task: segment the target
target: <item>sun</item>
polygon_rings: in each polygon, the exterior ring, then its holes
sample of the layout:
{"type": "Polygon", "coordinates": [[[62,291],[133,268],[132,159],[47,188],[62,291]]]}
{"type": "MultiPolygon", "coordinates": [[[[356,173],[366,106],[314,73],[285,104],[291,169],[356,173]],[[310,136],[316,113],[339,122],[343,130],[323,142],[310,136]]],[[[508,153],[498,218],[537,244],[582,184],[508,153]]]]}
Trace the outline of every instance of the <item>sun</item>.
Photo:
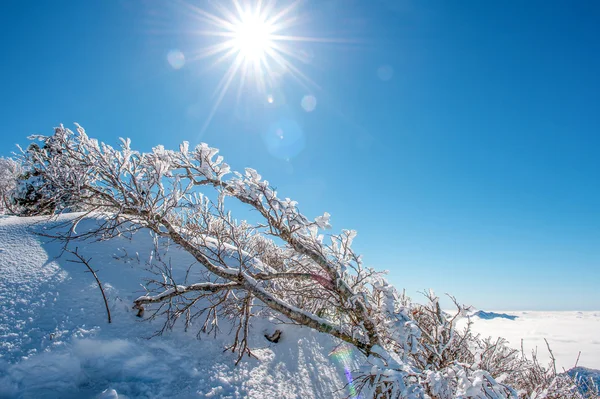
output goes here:
{"type": "MultiPolygon", "coordinates": [[[[202,43],[209,43],[190,56],[190,61],[210,58],[214,67],[224,67],[224,74],[217,84],[214,93],[215,100],[206,122],[201,130],[204,131],[228,92],[233,88],[237,88],[236,105],[244,95],[258,92],[267,104],[274,104],[273,91],[277,89],[283,79],[291,78],[306,88],[318,87],[301,69],[309,62],[305,49],[309,42],[327,41],[298,34],[302,29],[299,16],[299,7],[301,0],[286,1],[284,7],[280,7],[276,0],[219,0],[211,3],[214,9],[210,11],[194,6],[188,6],[197,21],[198,29],[194,32],[202,37],[202,43]]],[[[248,98],[256,98],[253,94],[248,98]]]]}
{"type": "Polygon", "coordinates": [[[233,30],[234,36],[233,41],[233,45],[235,49],[244,59],[254,61],[260,60],[264,58],[266,54],[272,51],[274,45],[273,40],[273,26],[263,19],[258,15],[248,13],[241,15],[240,21],[233,26],[233,30]]]}
{"type": "Polygon", "coordinates": [[[204,37],[217,37],[216,43],[201,49],[198,55],[201,58],[216,57],[214,64],[230,63],[221,83],[225,88],[231,84],[230,78],[239,77],[242,84],[252,80],[258,90],[265,90],[276,74],[282,71],[293,74],[297,78],[308,82],[308,79],[295,64],[300,59],[298,46],[300,42],[310,41],[310,38],[290,35],[288,30],[297,23],[294,13],[300,2],[299,0],[291,2],[284,8],[277,8],[275,0],[233,0],[228,7],[225,1],[215,2],[215,14],[201,9],[195,10],[200,17],[201,28],[198,33],[204,37]]]}

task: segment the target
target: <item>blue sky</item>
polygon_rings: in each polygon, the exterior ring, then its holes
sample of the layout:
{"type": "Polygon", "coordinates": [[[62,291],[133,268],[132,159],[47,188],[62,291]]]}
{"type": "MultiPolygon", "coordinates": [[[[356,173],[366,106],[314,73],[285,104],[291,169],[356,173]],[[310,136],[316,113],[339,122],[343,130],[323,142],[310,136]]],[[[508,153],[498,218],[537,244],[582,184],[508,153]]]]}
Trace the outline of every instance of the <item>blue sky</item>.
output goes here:
{"type": "Polygon", "coordinates": [[[462,302],[489,309],[600,310],[600,73],[600,4],[593,1],[411,1],[305,0],[294,12],[296,23],[279,34],[312,37],[321,41],[290,41],[287,48],[301,59],[293,63],[311,83],[288,70],[263,92],[247,81],[238,98],[235,80],[208,124],[218,82],[231,64],[229,59],[215,66],[216,57],[198,57],[202,50],[218,39],[197,33],[212,28],[198,18],[198,9],[215,12],[208,2],[126,1],[55,1],[5,0],[0,18],[2,134],[0,140],[0,155],[10,155],[15,143],[26,144],[26,136],[36,133],[50,134],[56,124],[80,122],[90,135],[114,144],[119,136],[130,137],[137,148],[145,151],[160,143],[173,149],[180,141],[205,142],[219,149],[234,168],[254,167],[276,187],[281,195],[298,200],[301,210],[311,217],[329,211],[335,229],[352,228],[359,232],[355,245],[369,266],[389,270],[391,282],[413,294],[428,287],[455,295],[462,302]]]}

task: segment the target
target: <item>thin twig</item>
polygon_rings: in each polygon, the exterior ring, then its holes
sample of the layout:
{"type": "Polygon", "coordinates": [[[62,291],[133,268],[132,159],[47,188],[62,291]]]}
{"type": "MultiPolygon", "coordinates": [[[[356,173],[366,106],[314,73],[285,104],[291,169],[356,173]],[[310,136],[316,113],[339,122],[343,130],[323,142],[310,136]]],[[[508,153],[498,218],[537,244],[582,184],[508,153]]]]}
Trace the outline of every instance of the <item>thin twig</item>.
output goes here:
{"type": "Polygon", "coordinates": [[[547,346],[551,359],[553,368],[554,375],[555,377],[557,373],[556,370],[556,360],[551,349],[549,344],[546,338],[544,338],[544,340],[547,346]]]}
{"type": "Polygon", "coordinates": [[[91,258],[87,259],[87,260],[78,253],[78,249],[77,246],[74,251],[67,249],[65,250],[78,258],[78,260],[67,260],[70,262],[83,264],[87,267],[89,272],[93,275],[102,294],[107,314],[108,318],[108,323],[111,323],[112,321],[111,315],[108,302],[102,284],[97,275],[95,270],[94,271],[89,263],[91,260],[91,258]]]}

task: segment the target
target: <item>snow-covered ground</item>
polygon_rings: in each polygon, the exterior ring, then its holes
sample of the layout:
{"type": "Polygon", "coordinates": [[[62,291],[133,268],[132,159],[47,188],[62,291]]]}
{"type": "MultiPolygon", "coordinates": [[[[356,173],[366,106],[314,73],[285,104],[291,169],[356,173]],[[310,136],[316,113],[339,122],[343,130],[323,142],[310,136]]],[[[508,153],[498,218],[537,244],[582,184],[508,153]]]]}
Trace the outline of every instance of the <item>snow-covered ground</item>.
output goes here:
{"type": "MultiPolygon", "coordinates": [[[[148,274],[144,266],[152,247],[151,237],[142,230],[131,240],[122,237],[102,242],[82,242],[77,244],[80,253],[91,261],[106,289],[114,322],[108,325],[102,299],[94,280],[83,265],[66,261],[74,258],[68,253],[59,258],[62,243],[50,241],[34,233],[46,230],[51,224],[44,219],[4,217],[0,219],[0,398],[258,398],[332,398],[349,396],[352,386],[341,389],[347,384],[346,371],[356,366],[356,357],[349,348],[337,346],[330,337],[305,328],[259,323],[255,324],[252,345],[259,360],[246,358],[236,367],[236,356],[222,349],[232,341],[226,333],[216,338],[204,336],[198,341],[193,332],[174,331],[159,337],[146,339],[160,327],[158,323],[140,322],[131,308],[133,299],[144,293],[139,284],[148,274]],[[284,330],[283,339],[275,345],[262,336],[276,328],[284,330]]],[[[475,331],[491,336],[503,336],[518,348],[523,337],[526,350],[538,346],[540,359],[548,359],[543,338],[548,338],[560,367],[569,368],[574,365],[578,351],[583,351],[578,365],[590,368],[600,368],[600,312],[503,312],[518,317],[513,320],[488,314],[483,318],[473,318],[475,331]]],[[[174,267],[185,269],[194,261],[185,254],[172,248],[168,254],[174,267]]],[[[89,228],[95,221],[87,220],[78,227],[79,232],[89,228]]]]}
{"type": "MultiPolygon", "coordinates": [[[[551,359],[544,338],[548,342],[557,362],[557,370],[568,370],[575,366],[579,351],[582,351],[577,365],[600,370],[600,311],[574,312],[510,311],[496,311],[497,317],[472,317],[474,331],[485,337],[490,336],[495,338],[500,336],[508,340],[512,347],[520,348],[522,338],[524,350],[529,353],[537,348],[538,358],[545,364],[551,359]],[[502,315],[517,316],[514,321],[502,315]]],[[[462,327],[467,322],[463,320],[458,324],[462,327]]]]}
{"type": "MultiPolygon", "coordinates": [[[[236,356],[222,349],[231,342],[228,336],[195,338],[195,332],[175,331],[159,337],[147,339],[160,325],[141,321],[130,308],[133,300],[142,293],[140,283],[147,274],[144,263],[136,254],[147,257],[152,247],[150,236],[142,231],[131,240],[124,238],[101,242],[78,244],[79,252],[90,260],[106,288],[114,322],[108,325],[101,295],[92,276],[83,265],[66,261],[74,257],[65,253],[60,259],[61,243],[51,242],[33,233],[49,226],[43,219],[0,218],[0,398],[172,398],[331,398],[347,396],[348,390],[338,390],[347,384],[345,369],[354,367],[351,350],[337,346],[330,337],[307,329],[289,326],[276,326],[284,331],[281,341],[275,345],[264,339],[264,332],[272,332],[276,327],[269,323],[255,326],[255,353],[259,360],[245,358],[236,368],[236,356]]],[[[193,260],[172,249],[173,264],[186,268],[193,260]]],[[[93,221],[86,221],[77,228],[82,232],[93,221]]]]}

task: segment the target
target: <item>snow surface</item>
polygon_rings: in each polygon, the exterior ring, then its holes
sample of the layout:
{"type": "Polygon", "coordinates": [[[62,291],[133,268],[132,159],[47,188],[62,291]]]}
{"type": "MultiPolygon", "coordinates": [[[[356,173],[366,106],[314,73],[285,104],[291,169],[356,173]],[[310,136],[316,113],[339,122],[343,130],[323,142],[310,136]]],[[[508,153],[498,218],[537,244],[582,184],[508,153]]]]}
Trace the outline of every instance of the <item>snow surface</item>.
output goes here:
{"type": "MultiPolygon", "coordinates": [[[[103,301],[93,278],[82,264],[66,262],[73,257],[66,253],[58,259],[62,244],[39,236],[35,232],[46,231],[53,223],[41,218],[0,217],[0,398],[251,398],[336,398],[349,396],[351,387],[339,390],[347,384],[346,372],[358,366],[357,357],[350,348],[336,346],[338,342],[328,336],[305,328],[261,322],[255,323],[252,345],[259,360],[246,358],[236,367],[236,355],[222,351],[232,340],[226,333],[216,338],[204,336],[198,341],[194,331],[188,333],[178,330],[147,340],[160,324],[139,321],[131,307],[133,300],[144,293],[140,284],[148,274],[144,267],[153,245],[150,235],[141,230],[132,240],[122,237],[105,242],[78,242],[79,253],[90,260],[105,287],[113,317],[113,324],[107,324],[103,301]],[[273,332],[276,327],[284,330],[283,336],[278,344],[268,343],[263,334],[273,332]]],[[[505,312],[518,317],[514,321],[500,316],[489,319],[473,317],[475,331],[485,336],[503,336],[518,348],[523,337],[526,351],[537,347],[541,360],[549,359],[543,339],[548,339],[560,368],[568,369],[574,366],[578,351],[582,351],[579,366],[600,369],[600,312],[505,312]]],[[[172,246],[168,253],[174,267],[185,270],[194,260],[172,246]]],[[[96,221],[87,219],[78,226],[79,233],[91,228],[96,221]]]]}
{"type": "MultiPolygon", "coordinates": [[[[502,317],[488,318],[472,317],[474,331],[485,337],[502,337],[508,340],[511,346],[520,349],[522,338],[524,350],[528,354],[537,348],[538,358],[544,365],[551,359],[544,338],[548,342],[557,362],[557,370],[568,370],[574,367],[576,362],[579,351],[581,351],[578,365],[594,369],[600,369],[600,311],[570,312],[565,311],[557,312],[531,311],[496,311],[495,314],[506,314],[518,317],[513,320],[502,317]]],[[[461,328],[466,324],[466,320],[462,320],[458,323],[461,328]]]]}
{"type": "MultiPolygon", "coordinates": [[[[131,308],[133,300],[144,293],[139,284],[149,275],[144,266],[152,248],[151,236],[142,230],[131,240],[121,237],[107,241],[78,243],[79,252],[91,261],[105,287],[111,308],[113,324],[107,323],[103,301],[93,278],[82,264],[67,262],[72,256],[67,253],[58,259],[62,243],[48,240],[35,233],[49,229],[52,223],[42,218],[1,217],[0,222],[0,398],[257,398],[332,398],[348,396],[348,389],[339,389],[347,384],[346,371],[357,366],[350,349],[343,348],[344,356],[330,356],[331,352],[341,353],[337,342],[329,336],[302,327],[274,325],[267,321],[255,323],[252,345],[259,360],[246,358],[236,367],[235,362],[237,355],[222,350],[232,342],[225,329],[225,335],[216,338],[205,335],[198,341],[195,330],[188,333],[178,330],[150,339],[146,339],[160,327],[159,323],[140,322],[131,308]],[[283,329],[283,337],[276,345],[264,339],[264,333],[273,332],[275,328],[283,329]]],[[[168,253],[175,267],[185,270],[194,261],[186,254],[172,247],[168,253]]],[[[79,233],[90,228],[96,221],[87,219],[78,226],[79,233]]]]}

